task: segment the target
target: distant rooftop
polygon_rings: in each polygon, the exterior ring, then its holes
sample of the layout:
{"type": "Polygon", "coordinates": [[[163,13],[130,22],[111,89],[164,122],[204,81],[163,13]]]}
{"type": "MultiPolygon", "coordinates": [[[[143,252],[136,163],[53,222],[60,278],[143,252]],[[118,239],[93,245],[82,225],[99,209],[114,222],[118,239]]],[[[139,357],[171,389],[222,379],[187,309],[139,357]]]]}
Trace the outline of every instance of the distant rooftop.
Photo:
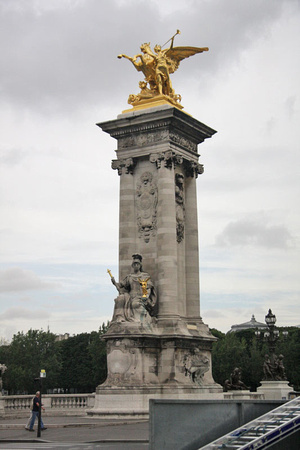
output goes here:
{"type": "Polygon", "coordinates": [[[69,339],[70,335],[69,333],[66,333],[57,335],[56,334],[55,341],[60,341],[69,339]]]}
{"type": "Polygon", "coordinates": [[[252,315],[251,320],[247,322],[240,324],[236,324],[231,326],[231,330],[228,332],[234,332],[249,329],[263,329],[267,328],[267,325],[264,323],[257,322],[254,315],[252,315]]]}

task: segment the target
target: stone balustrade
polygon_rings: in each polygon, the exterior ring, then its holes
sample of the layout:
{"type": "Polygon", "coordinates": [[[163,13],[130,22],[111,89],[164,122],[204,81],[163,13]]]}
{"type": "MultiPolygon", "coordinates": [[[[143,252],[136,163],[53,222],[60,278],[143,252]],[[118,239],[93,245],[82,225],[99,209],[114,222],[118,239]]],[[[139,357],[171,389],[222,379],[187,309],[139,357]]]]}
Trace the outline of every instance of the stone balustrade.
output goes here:
{"type": "MultiPolygon", "coordinates": [[[[93,408],[95,401],[95,393],[89,394],[46,394],[42,395],[42,402],[45,409],[42,415],[85,415],[87,410],[93,408]]],[[[0,417],[12,416],[17,417],[27,416],[30,412],[33,395],[12,395],[10,396],[0,396],[0,417]]]]}

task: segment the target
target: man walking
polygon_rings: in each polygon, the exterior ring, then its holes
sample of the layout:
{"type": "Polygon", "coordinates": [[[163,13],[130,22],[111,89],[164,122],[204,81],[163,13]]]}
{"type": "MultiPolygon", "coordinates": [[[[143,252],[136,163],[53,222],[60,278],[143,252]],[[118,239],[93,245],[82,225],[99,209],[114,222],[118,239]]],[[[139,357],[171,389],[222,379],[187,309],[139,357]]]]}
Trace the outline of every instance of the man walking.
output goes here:
{"type": "MultiPolygon", "coordinates": [[[[37,418],[39,414],[40,400],[40,391],[37,391],[35,396],[33,400],[32,416],[28,431],[34,431],[33,428],[35,422],[36,416],[37,418]]],[[[41,417],[41,430],[45,430],[47,428],[45,428],[41,417]]],[[[45,410],[44,409],[43,406],[41,404],[41,409],[45,410]]]]}

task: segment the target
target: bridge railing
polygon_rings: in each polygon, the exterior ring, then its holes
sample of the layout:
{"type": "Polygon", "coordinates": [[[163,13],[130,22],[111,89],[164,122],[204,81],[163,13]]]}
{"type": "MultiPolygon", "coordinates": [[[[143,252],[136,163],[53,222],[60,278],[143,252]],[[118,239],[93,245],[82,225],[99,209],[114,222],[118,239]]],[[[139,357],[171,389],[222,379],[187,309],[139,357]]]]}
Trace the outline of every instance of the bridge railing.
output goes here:
{"type": "MultiPolygon", "coordinates": [[[[85,415],[87,410],[93,408],[95,401],[95,393],[89,394],[46,394],[42,395],[42,403],[45,410],[42,414],[49,415],[56,414],[69,415],[85,415]]],[[[33,395],[13,395],[9,396],[0,396],[0,416],[4,417],[9,416],[26,416],[30,411],[32,407],[32,403],[33,395]]]]}

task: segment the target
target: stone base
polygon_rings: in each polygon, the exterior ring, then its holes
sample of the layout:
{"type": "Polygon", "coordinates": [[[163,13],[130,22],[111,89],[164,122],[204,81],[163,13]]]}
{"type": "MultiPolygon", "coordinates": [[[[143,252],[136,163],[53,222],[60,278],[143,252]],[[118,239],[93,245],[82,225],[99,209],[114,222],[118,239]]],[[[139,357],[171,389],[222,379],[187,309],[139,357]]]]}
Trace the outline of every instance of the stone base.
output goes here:
{"type": "Polygon", "coordinates": [[[288,394],[293,391],[293,387],[289,386],[288,381],[261,381],[261,386],[257,389],[257,393],[263,393],[265,398],[265,400],[288,400],[289,396],[288,394]]]}
{"type": "Polygon", "coordinates": [[[160,107],[166,105],[173,107],[175,107],[174,106],[182,111],[183,107],[180,103],[165,95],[157,95],[151,98],[141,99],[140,99],[134,102],[129,102],[132,104],[132,108],[122,111],[123,114],[126,113],[130,112],[143,110],[147,108],[160,107]]]}
{"type": "Polygon", "coordinates": [[[149,415],[149,399],[179,400],[223,400],[223,394],[217,384],[210,386],[206,386],[190,388],[178,387],[175,382],[173,386],[168,386],[137,388],[106,388],[98,385],[95,398],[95,407],[86,413],[91,416],[100,416],[103,418],[127,418],[148,419],[149,415]]]}
{"type": "Polygon", "coordinates": [[[224,395],[224,400],[237,400],[235,401],[244,400],[265,400],[264,393],[251,392],[246,390],[236,390],[238,391],[233,391],[225,392],[224,395]]]}
{"type": "Polygon", "coordinates": [[[106,417],[124,417],[134,418],[148,417],[150,399],[198,400],[217,399],[223,399],[223,388],[213,380],[211,362],[211,347],[215,339],[206,329],[201,321],[201,337],[197,323],[183,327],[179,326],[181,322],[168,321],[168,326],[164,320],[164,336],[153,333],[159,329],[160,323],[151,335],[149,331],[141,329],[141,324],[137,324],[138,329],[130,324],[113,324],[103,337],[107,344],[107,359],[108,375],[106,381],[96,389],[94,409],[89,410],[88,414],[106,417]],[[196,336],[192,335],[190,331],[195,332],[196,336]]]}
{"type": "Polygon", "coordinates": [[[191,389],[191,392],[202,387],[209,386],[222,388],[215,383],[212,377],[211,358],[211,348],[214,338],[209,336],[201,337],[191,336],[167,336],[143,335],[137,336],[126,334],[113,334],[109,332],[103,336],[107,344],[107,359],[108,375],[104,384],[98,386],[97,390],[110,389],[145,389],[152,387],[160,391],[163,386],[177,386],[184,389],[191,389]]]}

